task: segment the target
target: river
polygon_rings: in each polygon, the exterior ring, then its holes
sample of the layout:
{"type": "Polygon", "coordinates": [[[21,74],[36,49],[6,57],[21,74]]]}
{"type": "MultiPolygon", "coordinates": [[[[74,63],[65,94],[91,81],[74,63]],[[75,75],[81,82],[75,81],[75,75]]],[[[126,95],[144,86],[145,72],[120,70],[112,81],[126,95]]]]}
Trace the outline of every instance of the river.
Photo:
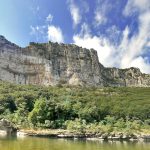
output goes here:
{"type": "Polygon", "coordinates": [[[118,142],[109,142],[95,141],[77,140],[56,139],[42,138],[33,137],[15,138],[10,138],[2,137],[4,138],[0,138],[0,150],[150,150],[150,142],[118,142]]]}

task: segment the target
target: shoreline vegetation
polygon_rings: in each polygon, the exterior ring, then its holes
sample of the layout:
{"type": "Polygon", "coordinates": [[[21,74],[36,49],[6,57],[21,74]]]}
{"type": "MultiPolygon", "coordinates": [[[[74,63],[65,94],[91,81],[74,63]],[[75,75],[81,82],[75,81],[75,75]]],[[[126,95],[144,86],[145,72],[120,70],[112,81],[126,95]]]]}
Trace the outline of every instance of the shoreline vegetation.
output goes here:
{"type": "Polygon", "coordinates": [[[8,120],[16,126],[19,130],[17,134],[21,136],[22,135],[33,136],[54,137],[61,138],[82,138],[91,139],[114,140],[150,140],[150,88],[130,87],[105,87],[101,88],[91,87],[75,87],[58,85],[54,87],[49,86],[49,87],[30,85],[17,85],[1,81],[0,82],[0,119],[4,119],[8,120]]]}

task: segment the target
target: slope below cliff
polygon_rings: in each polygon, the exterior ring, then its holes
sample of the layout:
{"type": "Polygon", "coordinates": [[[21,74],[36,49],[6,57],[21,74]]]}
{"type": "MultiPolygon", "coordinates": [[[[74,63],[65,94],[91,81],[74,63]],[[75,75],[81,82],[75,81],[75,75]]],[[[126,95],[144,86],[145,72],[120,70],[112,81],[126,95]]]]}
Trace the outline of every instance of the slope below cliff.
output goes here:
{"type": "Polygon", "coordinates": [[[142,74],[139,69],[135,68],[124,69],[110,68],[106,68],[101,64],[99,62],[96,50],[90,49],[90,50],[73,45],[69,44],[61,44],[49,42],[50,43],[31,43],[27,48],[21,48],[5,39],[3,36],[0,36],[0,80],[8,81],[13,83],[22,84],[27,84],[50,85],[55,85],[62,84],[88,86],[131,86],[150,87],[150,75],[142,74]]]}

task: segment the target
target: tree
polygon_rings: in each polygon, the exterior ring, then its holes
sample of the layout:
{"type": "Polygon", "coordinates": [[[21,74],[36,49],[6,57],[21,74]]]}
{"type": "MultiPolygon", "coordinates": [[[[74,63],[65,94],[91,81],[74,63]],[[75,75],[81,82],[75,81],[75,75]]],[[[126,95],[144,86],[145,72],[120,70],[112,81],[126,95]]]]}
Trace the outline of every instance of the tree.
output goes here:
{"type": "Polygon", "coordinates": [[[39,98],[41,99],[36,100],[34,107],[34,109],[29,113],[28,120],[35,126],[40,126],[37,124],[45,124],[45,120],[53,120],[54,118],[54,113],[55,107],[53,103],[44,98],[39,98]]]}

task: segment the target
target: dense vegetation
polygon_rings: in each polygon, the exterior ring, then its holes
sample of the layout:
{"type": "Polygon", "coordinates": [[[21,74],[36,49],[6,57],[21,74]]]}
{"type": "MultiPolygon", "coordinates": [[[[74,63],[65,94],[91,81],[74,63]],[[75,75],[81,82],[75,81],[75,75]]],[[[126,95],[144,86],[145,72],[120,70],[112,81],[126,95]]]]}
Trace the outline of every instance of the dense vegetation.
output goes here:
{"type": "Polygon", "coordinates": [[[55,87],[48,87],[25,85],[16,85],[0,81],[0,118],[5,118],[10,120],[14,123],[23,128],[60,128],[74,130],[82,132],[86,130],[93,132],[100,130],[110,132],[114,130],[122,130],[129,131],[133,130],[150,129],[150,88],[114,88],[110,87],[106,88],[101,88],[63,87],[59,86],[55,87]]]}

